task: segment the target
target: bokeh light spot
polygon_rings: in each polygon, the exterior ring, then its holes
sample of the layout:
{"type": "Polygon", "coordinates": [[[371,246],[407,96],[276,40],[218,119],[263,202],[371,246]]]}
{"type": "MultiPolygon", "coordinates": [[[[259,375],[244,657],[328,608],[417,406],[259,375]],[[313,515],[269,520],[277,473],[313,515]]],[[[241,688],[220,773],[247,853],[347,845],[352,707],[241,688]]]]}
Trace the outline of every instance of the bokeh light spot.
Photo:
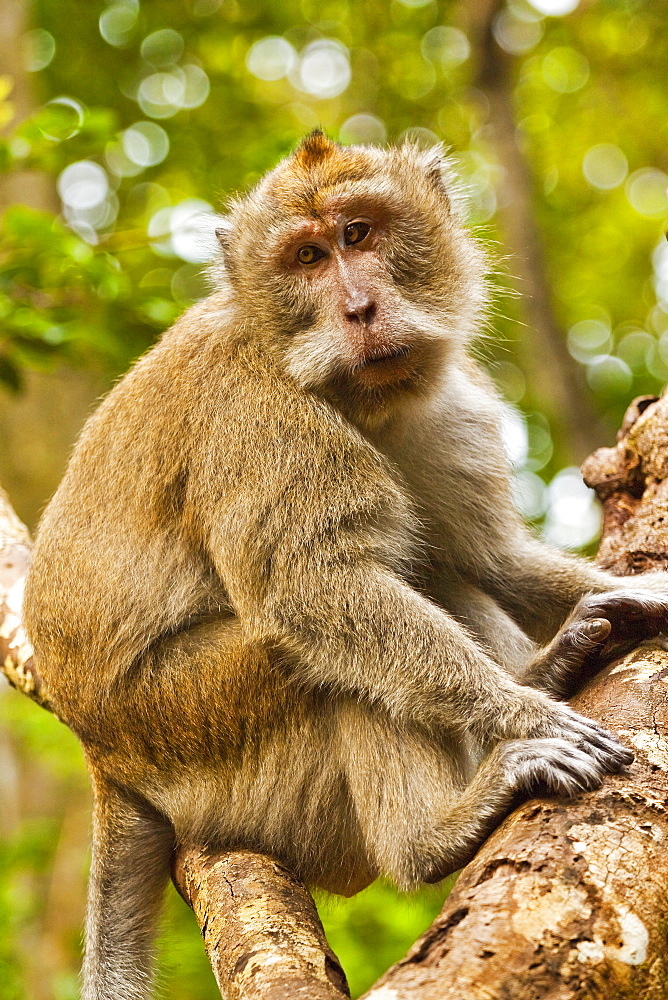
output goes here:
{"type": "Polygon", "coordinates": [[[250,73],[260,79],[267,81],[275,81],[286,77],[297,64],[297,54],[293,46],[285,39],[279,36],[268,36],[254,43],[248,51],[246,58],[246,65],[250,73]]]}
{"type": "Polygon", "coordinates": [[[351,80],[351,72],[347,48],[334,40],[319,40],[310,44],[302,51],[297,73],[290,75],[300,89],[320,99],[334,98],[346,90],[351,80]]]}
{"type": "Polygon", "coordinates": [[[532,419],[528,422],[527,427],[529,443],[529,456],[525,465],[530,471],[537,472],[548,464],[552,458],[554,450],[554,445],[549,425],[542,414],[532,414],[532,419]]]}
{"type": "Polygon", "coordinates": [[[69,165],[60,174],[57,183],[57,189],[63,203],[76,209],[89,209],[101,203],[106,197],[109,190],[108,176],[103,167],[93,161],[83,160],[69,165]]]}
{"type": "Polygon", "coordinates": [[[589,63],[583,54],[568,46],[554,47],[544,58],[542,64],[542,73],[547,84],[554,90],[561,93],[575,92],[583,87],[589,78],[589,63]]]}
{"type": "Polygon", "coordinates": [[[618,187],[624,180],[628,172],[628,162],[626,156],[617,145],[606,143],[591,146],[584,155],[582,167],[584,176],[590,185],[601,190],[609,190],[618,187]]]}
{"type": "Polygon", "coordinates": [[[164,160],[169,150],[169,139],[164,129],[154,122],[139,121],[125,130],[122,136],[122,149],[130,161],[142,167],[146,167],[156,165],[164,160]]]}
{"type": "Polygon", "coordinates": [[[595,356],[608,353],[612,346],[612,338],[610,327],[601,321],[593,318],[576,322],[568,331],[567,342],[569,352],[578,362],[585,363],[595,356]]]}
{"type": "Polygon", "coordinates": [[[137,95],[137,101],[141,109],[146,115],[156,118],[164,118],[172,116],[179,111],[183,104],[186,92],[186,81],[185,72],[176,66],[172,71],[155,73],[148,76],[141,81],[137,95]]]}
{"type": "Polygon", "coordinates": [[[383,144],[387,138],[387,130],[382,120],[374,115],[361,113],[350,117],[342,124],[339,133],[339,140],[345,144],[383,144]]]}
{"type": "Polygon", "coordinates": [[[581,548],[594,540],[600,532],[602,518],[600,509],[596,501],[594,491],[586,487],[578,469],[569,467],[560,471],[552,480],[547,488],[548,508],[544,531],[547,540],[559,546],[571,549],[581,548]]]}
{"type": "Polygon", "coordinates": [[[668,243],[664,239],[655,249],[652,256],[652,260],[654,273],[654,286],[656,295],[660,304],[664,306],[668,305],[668,243]]]}
{"type": "Polygon", "coordinates": [[[147,62],[156,67],[164,67],[177,63],[184,50],[184,39],[176,30],[170,28],[166,28],[155,31],[144,38],[140,50],[142,58],[147,62]]]}
{"type": "Polygon", "coordinates": [[[510,10],[502,10],[493,21],[493,34],[499,45],[507,52],[513,55],[521,55],[528,52],[538,44],[543,34],[543,23],[539,20],[529,20],[517,17],[510,10]]]}
{"type": "Polygon", "coordinates": [[[220,220],[209,203],[198,198],[190,198],[182,201],[172,208],[163,208],[154,213],[149,222],[148,231],[153,249],[160,254],[171,256],[175,255],[190,263],[203,263],[211,260],[218,251],[219,245],[215,235],[215,227],[220,224],[220,220]]]}
{"type": "Polygon", "coordinates": [[[77,101],[67,96],[60,96],[47,102],[40,111],[37,120],[38,126],[43,135],[48,139],[55,141],[64,141],[78,134],[83,123],[85,114],[83,106],[77,101]]]}
{"type": "Polygon", "coordinates": [[[648,332],[639,330],[628,333],[619,341],[616,350],[617,355],[627,364],[632,371],[642,373],[655,346],[655,340],[648,332]]]}
{"type": "Polygon", "coordinates": [[[24,66],[28,72],[37,72],[49,65],[53,59],[56,51],[56,45],[54,37],[46,30],[40,28],[27,32],[22,39],[23,46],[24,66]]]}
{"type": "Polygon", "coordinates": [[[452,68],[466,61],[470,54],[470,44],[464,32],[457,28],[446,26],[437,26],[426,32],[421,43],[421,50],[424,58],[441,64],[446,68],[452,68]]]}
{"type": "Polygon", "coordinates": [[[108,44],[117,47],[122,47],[128,44],[135,28],[139,11],[139,0],[118,0],[105,9],[99,17],[99,30],[101,35],[108,44]]]}
{"type": "Polygon", "coordinates": [[[195,64],[189,64],[184,66],[182,71],[185,78],[185,88],[182,99],[182,107],[191,109],[201,106],[206,100],[210,92],[210,84],[209,77],[203,69],[195,64]]]}
{"type": "Polygon", "coordinates": [[[630,175],[626,183],[625,189],[628,200],[637,213],[647,218],[661,218],[668,213],[668,176],[663,171],[653,168],[641,168],[630,175]]]}
{"type": "Polygon", "coordinates": [[[201,199],[187,199],[176,205],[171,214],[170,225],[173,247],[178,256],[191,263],[199,263],[211,260],[218,251],[219,245],[215,235],[215,227],[220,223],[211,205],[201,199]]]}
{"type": "Polygon", "coordinates": [[[620,357],[616,357],[608,354],[594,357],[589,362],[587,366],[587,380],[590,386],[594,391],[602,396],[625,396],[630,390],[633,379],[632,373],[627,363],[620,357]]]}
{"type": "Polygon", "coordinates": [[[528,0],[533,7],[542,14],[549,16],[562,16],[572,12],[579,6],[579,0],[528,0]]]}

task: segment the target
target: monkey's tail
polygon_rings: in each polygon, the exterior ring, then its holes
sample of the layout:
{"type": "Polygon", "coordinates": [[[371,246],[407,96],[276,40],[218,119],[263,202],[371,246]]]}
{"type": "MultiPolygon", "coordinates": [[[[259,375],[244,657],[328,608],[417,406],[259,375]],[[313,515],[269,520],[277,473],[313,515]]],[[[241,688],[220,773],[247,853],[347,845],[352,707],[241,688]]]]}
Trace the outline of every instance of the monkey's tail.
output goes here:
{"type": "Polygon", "coordinates": [[[168,880],[174,840],[173,830],[167,821],[149,805],[108,780],[92,767],[94,798],[93,844],[86,927],[86,945],[83,971],[82,1000],[146,1000],[151,995],[153,942],[165,887],[168,880]]]}

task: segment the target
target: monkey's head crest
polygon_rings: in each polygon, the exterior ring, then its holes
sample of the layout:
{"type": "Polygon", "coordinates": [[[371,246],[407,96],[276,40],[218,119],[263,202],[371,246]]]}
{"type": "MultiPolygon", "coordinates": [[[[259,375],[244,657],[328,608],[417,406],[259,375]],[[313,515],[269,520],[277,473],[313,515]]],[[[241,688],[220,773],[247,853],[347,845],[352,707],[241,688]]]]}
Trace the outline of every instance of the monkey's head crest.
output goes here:
{"type": "Polygon", "coordinates": [[[293,159],[307,169],[336,154],[341,148],[338,144],[329,139],[320,129],[316,129],[304,138],[293,154],[293,159]]]}

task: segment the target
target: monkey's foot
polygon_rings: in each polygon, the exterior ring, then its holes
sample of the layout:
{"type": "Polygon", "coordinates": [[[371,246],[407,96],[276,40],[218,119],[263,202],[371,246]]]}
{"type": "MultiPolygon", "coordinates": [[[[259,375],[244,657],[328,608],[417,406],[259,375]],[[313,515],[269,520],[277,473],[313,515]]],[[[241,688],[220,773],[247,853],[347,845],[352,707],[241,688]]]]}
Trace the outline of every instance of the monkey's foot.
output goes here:
{"type": "Polygon", "coordinates": [[[585,681],[593,676],[610,662],[627,654],[644,641],[668,632],[668,596],[628,590],[589,595],[581,600],[568,620],[549,645],[539,653],[524,677],[525,683],[544,690],[558,698],[567,698],[585,681]]]}
{"type": "Polygon", "coordinates": [[[564,637],[565,643],[570,644],[571,650],[580,647],[589,672],[595,672],[611,661],[627,654],[642,642],[668,632],[668,596],[648,593],[638,590],[614,591],[586,597],[579,602],[570,620],[557,638],[564,637]]]}

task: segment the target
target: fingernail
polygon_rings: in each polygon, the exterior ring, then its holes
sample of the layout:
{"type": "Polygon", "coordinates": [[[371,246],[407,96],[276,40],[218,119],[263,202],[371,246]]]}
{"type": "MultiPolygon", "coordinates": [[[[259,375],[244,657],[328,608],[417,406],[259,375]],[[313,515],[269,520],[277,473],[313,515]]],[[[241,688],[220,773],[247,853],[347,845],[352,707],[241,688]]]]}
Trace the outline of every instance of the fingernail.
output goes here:
{"type": "Polygon", "coordinates": [[[591,621],[584,623],[584,630],[587,635],[593,638],[604,638],[611,632],[611,623],[606,619],[595,619],[591,621]]]}

